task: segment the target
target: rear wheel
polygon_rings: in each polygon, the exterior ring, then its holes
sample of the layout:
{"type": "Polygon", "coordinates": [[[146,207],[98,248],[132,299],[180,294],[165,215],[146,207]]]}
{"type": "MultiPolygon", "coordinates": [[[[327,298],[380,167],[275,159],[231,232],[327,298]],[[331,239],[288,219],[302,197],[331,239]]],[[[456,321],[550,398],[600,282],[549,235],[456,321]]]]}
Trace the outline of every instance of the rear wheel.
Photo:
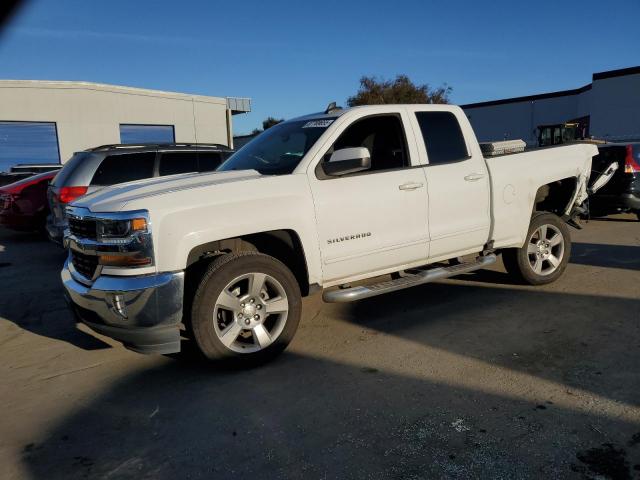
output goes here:
{"type": "Polygon", "coordinates": [[[517,278],[533,285],[538,285],[550,283],[560,277],[566,268],[569,259],[571,247],[570,233],[566,224],[555,214],[540,212],[533,215],[527,235],[527,239],[524,246],[518,249],[508,249],[503,252],[503,262],[508,272],[517,278]]]}
{"type": "Polygon", "coordinates": [[[194,337],[199,348],[206,357],[213,360],[227,360],[232,363],[257,364],[266,362],[284,350],[296,332],[301,315],[301,295],[297,281],[289,269],[275,258],[255,252],[222,255],[213,262],[204,275],[194,297],[191,320],[194,337]]]}

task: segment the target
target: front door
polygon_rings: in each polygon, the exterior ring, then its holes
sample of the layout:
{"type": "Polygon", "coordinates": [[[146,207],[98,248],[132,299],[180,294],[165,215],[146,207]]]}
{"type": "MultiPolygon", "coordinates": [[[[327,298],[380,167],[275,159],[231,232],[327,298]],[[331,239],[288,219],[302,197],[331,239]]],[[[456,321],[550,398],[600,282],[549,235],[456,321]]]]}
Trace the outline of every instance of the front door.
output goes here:
{"type": "Polygon", "coordinates": [[[427,187],[422,168],[413,168],[400,113],[365,117],[349,124],[322,158],[325,162],[334,150],[351,147],[366,147],[371,155],[371,167],[368,171],[336,177],[323,175],[320,163],[310,181],[315,204],[324,278],[326,282],[355,277],[421,261],[425,261],[428,255],[427,198],[427,187]]]}

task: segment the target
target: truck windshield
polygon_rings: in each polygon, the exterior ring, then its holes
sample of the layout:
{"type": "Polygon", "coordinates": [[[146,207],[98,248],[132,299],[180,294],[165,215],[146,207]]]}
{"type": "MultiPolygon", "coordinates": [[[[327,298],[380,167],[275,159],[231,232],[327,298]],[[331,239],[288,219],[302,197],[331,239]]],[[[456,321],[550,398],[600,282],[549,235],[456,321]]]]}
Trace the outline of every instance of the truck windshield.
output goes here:
{"type": "Polygon", "coordinates": [[[323,118],[321,119],[284,122],[272,127],[260,134],[253,140],[243,147],[230,157],[219,167],[217,171],[242,170],[253,169],[264,175],[278,175],[289,174],[294,170],[301,160],[335,118],[323,118]]]}

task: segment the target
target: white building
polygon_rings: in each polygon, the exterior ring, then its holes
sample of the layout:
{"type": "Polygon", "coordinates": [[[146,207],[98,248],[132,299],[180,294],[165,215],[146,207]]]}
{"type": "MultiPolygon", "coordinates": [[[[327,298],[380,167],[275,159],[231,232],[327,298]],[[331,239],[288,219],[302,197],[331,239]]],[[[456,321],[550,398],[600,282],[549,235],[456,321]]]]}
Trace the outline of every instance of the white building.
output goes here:
{"type": "Polygon", "coordinates": [[[249,98],[230,98],[203,96],[85,82],[0,80],[0,172],[17,163],[64,163],[74,152],[101,145],[125,143],[216,143],[233,147],[232,114],[250,111],[251,105],[249,98]]]}
{"type": "Polygon", "coordinates": [[[563,123],[578,119],[586,125],[588,135],[595,138],[615,141],[640,140],[640,66],[617,70],[595,73],[592,77],[592,83],[576,89],[521,97],[475,103],[462,106],[470,120],[480,141],[511,139],[523,139],[530,145],[537,144],[538,126],[563,123]]]}

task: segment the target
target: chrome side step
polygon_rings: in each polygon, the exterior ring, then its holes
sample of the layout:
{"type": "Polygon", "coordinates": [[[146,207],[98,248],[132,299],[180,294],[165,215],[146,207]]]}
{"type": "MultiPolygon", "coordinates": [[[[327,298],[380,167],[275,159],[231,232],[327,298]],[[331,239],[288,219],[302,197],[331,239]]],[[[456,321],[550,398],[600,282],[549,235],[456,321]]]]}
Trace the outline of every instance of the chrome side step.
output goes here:
{"type": "Polygon", "coordinates": [[[496,254],[489,254],[484,256],[479,257],[476,262],[470,263],[463,263],[446,267],[439,267],[414,273],[410,273],[397,279],[381,282],[374,284],[324,291],[323,294],[323,301],[331,303],[342,303],[354,301],[379,295],[427,283],[484,268],[496,262],[496,254]]]}

